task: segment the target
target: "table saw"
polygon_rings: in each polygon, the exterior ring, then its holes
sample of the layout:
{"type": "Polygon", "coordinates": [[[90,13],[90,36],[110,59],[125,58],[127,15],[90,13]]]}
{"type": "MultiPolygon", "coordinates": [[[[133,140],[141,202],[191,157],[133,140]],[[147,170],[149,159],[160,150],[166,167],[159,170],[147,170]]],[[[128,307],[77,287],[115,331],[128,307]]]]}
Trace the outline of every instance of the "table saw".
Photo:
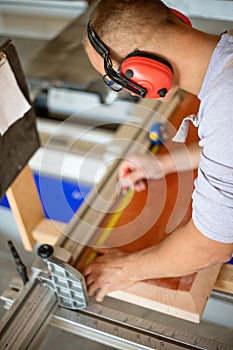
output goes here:
{"type": "MultiPolygon", "coordinates": [[[[1,297],[5,302],[7,310],[0,323],[0,349],[56,349],[69,350],[74,348],[83,349],[159,349],[163,350],[184,349],[197,349],[224,350],[233,349],[233,309],[232,266],[225,264],[212,290],[204,296],[209,299],[205,308],[200,311],[201,321],[195,313],[182,310],[182,304],[175,308],[160,299],[160,309],[156,309],[156,302],[141,298],[140,303],[126,299],[130,294],[123,296],[121,300],[115,295],[106,297],[103,303],[96,303],[93,298],[87,298],[84,281],[76,267],[90,257],[92,245],[110,246],[114,245],[129,251],[146,247],[148,237],[152,245],[154,235],[149,232],[154,223],[150,221],[145,229],[141,230],[142,221],[138,220],[139,235],[137,237],[123,234],[119,231],[122,226],[144,207],[148,192],[141,194],[131,194],[125,203],[115,189],[118,165],[122,159],[132,152],[147,152],[150,145],[147,134],[153,124],[173,114],[170,133],[178,128],[182,117],[197,110],[198,102],[192,97],[183,100],[183,93],[170,105],[148,100],[139,110],[132,111],[130,120],[118,120],[117,130],[110,134],[107,144],[114,155],[114,161],[110,162],[112,155],[106,151],[107,158],[100,160],[108,163],[93,189],[68,225],[64,233],[53,248],[52,256],[37,257],[28,273],[29,281],[24,286],[19,277],[10,282],[9,288],[1,297]],[[196,323],[186,320],[188,316],[195,317],[196,323]],[[174,113],[174,104],[181,107],[174,113]],[[113,232],[119,234],[121,238],[114,236],[113,232]],[[115,211],[121,214],[114,216],[115,211]]],[[[73,90],[72,81],[80,84],[79,88],[94,93],[99,89],[97,75],[90,66],[81,44],[83,28],[87,20],[83,17],[66,28],[63,33],[44,47],[27,68],[26,75],[39,81],[40,85],[47,81],[57,84],[65,84],[57,89],[53,87],[49,92],[50,101],[48,112],[57,113],[56,97],[67,99],[67,92],[73,90]],[[69,69],[79,66],[83,69],[69,69]]],[[[190,217],[190,199],[195,172],[180,176],[172,175],[156,190],[162,190],[163,200],[168,210],[157,214],[162,228],[167,225],[177,197],[185,199],[185,206],[173,213],[173,221],[170,221],[169,232],[177,225],[184,223],[190,217]],[[185,191],[179,191],[178,182],[188,181],[189,186],[185,186],[185,191]],[[163,193],[166,188],[171,190],[168,196],[163,193]]],[[[55,138],[48,154],[45,171],[54,176],[53,164],[49,169],[50,160],[54,158],[54,152],[63,151],[59,139],[55,138]]],[[[175,286],[180,285],[180,281],[157,281],[154,287],[164,291],[170,282],[175,286]]],[[[69,164],[63,175],[68,178],[74,177],[69,164]]],[[[195,292],[197,303],[202,287],[197,284],[195,292]]],[[[109,95],[104,92],[100,98],[108,103],[109,95]]],[[[36,100],[44,103],[44,95],[36,100]]],[[[40,155],[32,167],[38,166],[40,155]]],[[[168,140],[167,149],[172,147],[168,140]]],[[[46,123],[38,127],[47,127],[46,123]]],[[[88,180],[84,174],[83,180],[88,180]]],[[[151,183],[151,190],[155,184],[151,183]]]]}
{"type": "MultiPolygon", "coordinates": [[[[184,320],[182,316],[174,317],[173,313],[162,310],[151,310],[149,305],[141,305],[123,301],[109,296],[100,304],[87,297],[84,280],[75,267],[79,265],[86,254],[90,254],[91,246],[96,245],[107,246],[113,243],[120,248],[136,249],[137,242],[141,242],[141,249],[146,243],[140,240],[147,234],[141,234],[141,237],[119,236],[120,240],[110,236],[124,218],[127,207],[141,201],[139,197],[132,195],[129,203],[125,203],[125,208],[113,225],[111,219],[116,213],[112,208],[119,208],[118,202],[122,202],[122,196],[115,191],[119,162],[131,152],[147,152],[150,145],[148,138],[148,132],[152,124],[173,114],[174,119],[169,119],[172,128],[176,128],[183,114],[187,112],[187,106],[197,109],[197,102],[191,97],[185,99],[181,93],[174,104],[168,105],[150,101],[148,106],[137,106],[133,113],[145,116],[139,123],[126,123],[120,127],[114,137],[114,142],[121,143],[120,152],[108,168],[106,173],[95,187],[68,225],[65,233],[53,248],[53,253],[39,256],[33,265],[29,274],[29,281],[24,286],[18,282],[13,282],[11,290],[6,291],[3,296],[9,309],[1,321],[0,326],[1,336],[0,349],[46,349],[50,348],[65,349],[71,349],[69,343],[77,344],[77,348],[98,349],[233,349],[233,303],[232,290],[226,290],[226,285],[231,285],[232,277],[219,279],[213,289],[203,316],[199,324],[184,320]],[[223,282],[225,285],[225,291],[220,291],[223,282]],[[175,111],[178,105],[180,110],[175,111]],[[108,230],[106,235],[106,226],[108,230]]],[[[183,224],[191,214],[187,207],[180,217],[176,217],[176,225],[183,224]]],[[[167,182],[168,188],[178,180],[174,177],[167,182]]],[[[191,188],[187,187],[187,192],[190,196],[191,188]]],[[[193,178],[193,174],[189,174],[189,180],[193,178]]],[[[151,227],[147,227],[143,232],[148,231],[151,227]]],[[[168,142],[167,149],[171,146],[168,142]]]]}

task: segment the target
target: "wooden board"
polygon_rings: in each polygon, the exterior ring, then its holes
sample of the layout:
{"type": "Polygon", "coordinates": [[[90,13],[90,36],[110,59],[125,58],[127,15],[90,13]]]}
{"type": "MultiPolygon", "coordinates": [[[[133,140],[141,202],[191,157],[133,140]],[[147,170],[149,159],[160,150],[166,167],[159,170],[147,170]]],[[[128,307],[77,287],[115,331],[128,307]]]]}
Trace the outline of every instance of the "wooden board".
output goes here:
{"type": "MultiPolygon", "coordinates": [[[[191,216],[191,196],[193,189],[193,182],[196,175],[196,171],[168,175],[165,180],[153,181],[148,181],[148,190],[139,193],[135,192],[131,200],[119,218],[113,230],[104,244],[105,247],[118,247],[126,252],[132,252],[140,250],[159,243],[163,240],[178,227],[186,224],[189,220],[191,216]]],[[[222,266],[218,265],[184,277],[178,278],[165,278],[152,280],[148,282],[140,282],[123,291],[115,291],[109,294],[112,297],[195,322],[200,322],[207,300],[212,290],[220,270],[222,266]]],[[[173,127],[178,128],[183,117],[189,114],[198,112],[199,102],[193,95],[187,95],[180,104],[173,114],[170,120],[170,139],[175,131],[173,127]]],[[[198,140],[196,128],[190,126],[187,143],[193,142],[198,140]]],[[[167,152],[167,148],[184,147],[186,145],[173,143],[169,140],[162,148],[160,152],[167,152]]],[[[86,262],[91,249],[87,249],[79,262],[79,266],[86,262]]],[[[114,214],[109,214],[101,225],[106,227],[114,214]]],[[[93,245],[97,242],[102,231],[93,240],[93,245]]]]}
{"type": "MultiPolygon", "coordinates": [[[[40,143],[35,123],[35,116],[32,108],[30,109],[23,118],[20,119],[11,126],[3,136],[0,136],[0,158],[1,162],[0,173],[0,199],[31,157],[38,148],[40,143]]],[[[3,43],[0,47],[0,51],[4,51],[6,55],[11,68],[15,75],[18,84],[26,99],[30,102],[28,89],[21,66],[14,44],[10,40],[3,43]]]]}
{"type": "Polygon", "coordinates": [[[223,264],[222,268],[219,275],[214,287],[215,290],[220,291],[231,294],[233,294],[233,265],[231,264],[223,264]]]}

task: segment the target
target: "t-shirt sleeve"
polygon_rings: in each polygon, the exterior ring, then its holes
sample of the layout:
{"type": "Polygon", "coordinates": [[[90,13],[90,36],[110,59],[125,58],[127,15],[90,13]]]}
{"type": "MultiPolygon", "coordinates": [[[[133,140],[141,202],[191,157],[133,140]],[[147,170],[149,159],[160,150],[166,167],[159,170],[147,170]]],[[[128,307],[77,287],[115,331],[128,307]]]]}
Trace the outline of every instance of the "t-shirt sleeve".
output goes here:
{"type": "Polygon", "coordinates": [[[192,217],[195,225],[199,231],[209,238],[220,242],[229,243],[233,243],[233,169],[230,168],[217,163],[209,159],[202,153],[198,172],[198,176],[195,182],[195,188],[193,194],[193,206],[192,217]],[[221,178],[221,174],[225,173],[221,178]]]}
{"type": "Polygon", "coordinates": [[[211,239],[221,242],[229,243],[233,242],[233,105],[232,101],[233,91],[233,66],[225,72],[221,76],[209,90],[203,102],[203,109],[200,105],[200,120],[198,133],[200,138],[200,145],[203,149],[200,160],[197,179],[195,181],[195,188],[193,194],[193,211],[192,215],[195,226],[205,235],[211,239]]]}

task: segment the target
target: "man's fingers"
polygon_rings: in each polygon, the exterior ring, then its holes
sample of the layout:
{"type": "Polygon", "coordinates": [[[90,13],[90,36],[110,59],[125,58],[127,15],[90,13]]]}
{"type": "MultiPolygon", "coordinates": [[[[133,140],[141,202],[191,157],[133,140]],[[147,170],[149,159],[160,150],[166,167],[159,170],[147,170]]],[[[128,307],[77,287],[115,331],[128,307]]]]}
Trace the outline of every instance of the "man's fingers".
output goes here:
{"type": "Polygon", "coordinates": [[[118,174],[119,180],[121,180],[125,178],[132,170],[134,166],[130,161],[123,161],[121,165],[119,167],[118,174]]]}
{"type": "Polygon", "coordinates": [[[135,184],[135,191],[140,192],[146,189],[146,185],[144,181],[143,180],[139,181],[139,182],[135,184]]]}
{"type": "Polygon", "coordinates": [[[88,288],[91,284],[93,284],[94,280],[93,276],[92,275],[88,275],[85,279],[85,281],[88,288]]]}
{"type": "Polygon", "coordinates": [[[127,189],[133,189],[138,192],[145,190],[146,186],[144,181],[145,177],[144,175],[138,172],[134,172],[136,173],[133,173],[126,178],[120,181],[120,183],[119,183],[122,190],[127,189]]]}
{"type": "Polygon", "coordinates": [[[96,283],[92,283],[88,288],[88,295],[90,296],[94,296],[97,292],[99,288],[99,287],[96,283]]]}
{"type": "Polygon", "coordinates": [[[95,248],[97,249],[93,249],[98,253],[102,253],[102,255],[98,256],[94,261],[84,268],[83,273],[86,283],[89,296],[95,296],[97,301],[101,302],[108,293],[122,285],[122,277],[124,283],[124,259],[127,255],[127,254],[118,249],[95,248]]]}
{"type": "Polygon", "coordinates": [[[103,283],[100,288],[99,283],[94,283],[96,282],[92,283],[91,284],[88,288],[88,295],[90,296],[94,296],[97,302],[102,302],[105,296],[110,292],[110,288],[107,288],[103,283]]]}
{"type": "Polygon", "coordinates": [[[84,277],[88,276],[91,272],[92,274],[92,270],[90,266],[91,265],[88,265],[83,269],[82,273],[84,277]]]}
{"type": "Polygon", "coordinates": [[[99,289],[97,293],[96,294],[95,298],[97,302],[101,302],[105,299],[104,298],[107,294],[107,292],[105,290],[99,289]]]}
{"type": "Polygon", "coordinates": [[[133,190],[133,182],[132,184],[131,180],[129,176],[127,177],[126,177],[118,181],[118,187],[120,187],[121,189],[128,188],[126,189],[132,188],[133,190]]]}

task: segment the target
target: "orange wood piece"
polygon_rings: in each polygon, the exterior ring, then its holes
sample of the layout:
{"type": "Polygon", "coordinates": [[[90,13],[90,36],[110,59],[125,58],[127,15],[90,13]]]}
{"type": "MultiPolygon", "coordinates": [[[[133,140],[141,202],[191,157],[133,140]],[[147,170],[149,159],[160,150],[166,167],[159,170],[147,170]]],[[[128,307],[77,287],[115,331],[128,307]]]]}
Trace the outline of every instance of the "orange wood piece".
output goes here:
{"type": "MultiPolygon", "coordinates": [[[[189,220],[191,216],[191,196],[193,189],[193,183],[196,176],[196,171],[190,171],[177,174],[171,174],[164,179],[153,181],[148,181],[147,186],[147,190],[139,193],[135,192],[130,202],[126,207],[108,238],[104,244],[105,248],[116,247],[126,252],[134,252],[158,244],[162,241],[178,227],[186,224],[189,220]]],[[[110,293],[110,295],[130,302],[140,303],[144,306],[197,322],[199,321],[208,297],[215,282],[214,278],[218,276],[220,266],[204,270],[203,271],[179,278],[160,278],[138,283],[128,289],[128,294],[123,291],[110,293]],[[211,273],[213,278],[206,277],[211,273]],[[133,298],[136,294],[139,298],[133,298]],[[200,305],[195,303],[199,303],[200,298],[200,305]]],[[[188,94],[179,105],[169,120],[170,138],[160,150],[161,154],[179,147],[186,147],[185,144],[178,144],[171,141],[183,118],[190,114],[197,113],[199,106],[199,101],[195,96],[188,94]]],[[[197,129],[190,124],[188,136],[186,144],[198,141],[197,129]]],[[[79,269],[83,265],[91,249],[87,248],[82,258],[78,263],[79,269]]],[[[105,228],[114,213],[107,216],[101,225],[105,228]]],[[[103,231],[101,228],[92,242],[94,246],[103,231]]]]}

